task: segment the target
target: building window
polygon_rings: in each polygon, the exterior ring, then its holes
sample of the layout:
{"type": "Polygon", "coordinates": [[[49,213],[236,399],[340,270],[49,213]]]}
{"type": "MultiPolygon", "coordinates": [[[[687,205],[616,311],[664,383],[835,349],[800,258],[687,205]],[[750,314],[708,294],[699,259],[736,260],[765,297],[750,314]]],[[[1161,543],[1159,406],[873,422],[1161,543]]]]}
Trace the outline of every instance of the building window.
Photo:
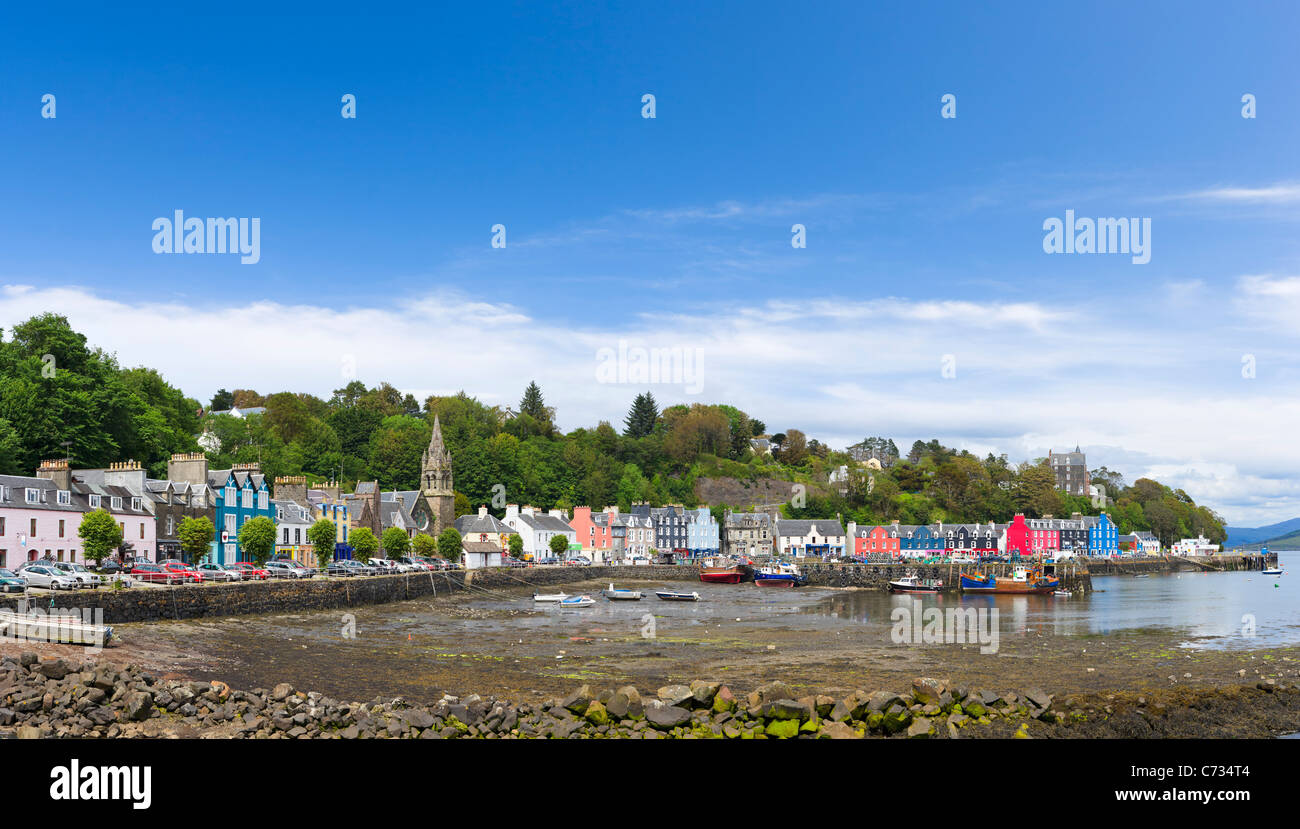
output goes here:
{"type": "Polygon", "coordinates": [[[229,533],[234,533],[236,528],[235,523],[236,518],[234,514],[225,514],[224,519],[225,531],[229,533]]]}
{"type": "Polygon", "coordinates": [[[133,497],[131,509],[137,512],[141,510],[141,499],[138,497],[133,497]]]}
{"type": "Polygon", "coordinates": [[[71,500],[70,497],[70,491],[64,490],[60,490],[57,494],[57,503],[60,505],[70,505],[71,500]]]}
{"type": "Polygon", "coordinates": [[[247,489],[243,491],[241,502],[241,506],[246,509],[251,509],[253,506],[253,494],[251,490],[247,489]]]}
{"type": "Polygon", "coordinates": [[[60,519],[58,523],[58,537],[63,538],[65,534],[65,520],[60,519]]]}
{"type": "Polygon", "coordinates": [[[26,503],[31,504],[39,503],[39,495],[38,490],[31,488],[27,488],[25,493],[26,503]]]}
{"type": "Polygon", "coordinates": [[[122,507],[122,500],[120,496],[113,496],[111,499],[111,508],[115,511],[120,511],[122,507]]]}
{"type": "Polygon", "coordinates": [[[268,496],[267,492],[263,491],[258,493],[258,509],[265,510],[268,506],[268,496]]]}
{"type": "Polygon", "coordinates": [[[37,534],[37,519],[30,519],[30,530],[29,535],[34,538],[37,534]]]}

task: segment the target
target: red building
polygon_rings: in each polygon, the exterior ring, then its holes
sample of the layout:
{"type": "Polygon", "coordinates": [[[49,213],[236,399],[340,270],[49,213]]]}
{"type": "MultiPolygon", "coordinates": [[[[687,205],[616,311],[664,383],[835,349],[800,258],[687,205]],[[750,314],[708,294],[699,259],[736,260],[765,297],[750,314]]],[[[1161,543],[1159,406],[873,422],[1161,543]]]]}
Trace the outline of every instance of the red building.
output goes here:
{"type": "Polygon", "coordinates": [[[607,561],[613,545],[610,521],[603,515],[598,513],[600,520],[593,520],[590,506],[575,506],[572,520],[567,523],[575,530],[576,540],[586,554],[601,553],[599,556],[592,555],[593,560],[607,561]]]}
{"type": "Polygon", "coordinates": [[[853,543],[852,554],[857,557],[863,557],[871,555],[877,556],[886,554],[896,558],[900,556],[900,536],[897,523],[889,525],[879,525],[872,527],[855,528],[853,535],[853,543]]]}
{"type": "Polygon", "coordinates": [[[1033,556],[1034,552],[1032,531],[1027,524],[1023,514],[1017,514],[1007,528],[1006,535],[1006,555],[1033,556]]]}

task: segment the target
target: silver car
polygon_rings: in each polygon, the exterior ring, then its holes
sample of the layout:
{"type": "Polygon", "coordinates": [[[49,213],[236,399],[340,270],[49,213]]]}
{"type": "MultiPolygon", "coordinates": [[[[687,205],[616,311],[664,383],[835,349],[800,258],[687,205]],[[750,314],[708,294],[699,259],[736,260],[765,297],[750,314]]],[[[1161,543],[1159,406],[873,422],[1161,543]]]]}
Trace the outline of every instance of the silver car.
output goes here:
{"type": "Polygon", "coordinates": [[[242,574],[238,571],[228,568],[224,565],[211,562],[206,562],[199,565],[197,569],[204,576],[205,580],[218,581],[239,581],[243,578],[242,574]]]}
{"type": "Polygon", "coordinates": [[[78,586],[98,589],[103,582],[100,575],[92,571],[83,564],[68,562],[55,562],[52,566],[64,575],[71,576],[78,582],[78,586]]]}
{"type": "Polygon", "coordinates": [[[77,579],[61,572],[51,565],[33,565],[22,568],[20,575],[26,580],[28,587],[40,587],[53,590],[63,589],[72,590],[78,587],[77,579]]]}
{"type": "Polygon", "coordinates": [[[272,578],[309,578],[313,575],[311,571],[294,562],[281,560],[267,561],[264,567],[272,578]]]}

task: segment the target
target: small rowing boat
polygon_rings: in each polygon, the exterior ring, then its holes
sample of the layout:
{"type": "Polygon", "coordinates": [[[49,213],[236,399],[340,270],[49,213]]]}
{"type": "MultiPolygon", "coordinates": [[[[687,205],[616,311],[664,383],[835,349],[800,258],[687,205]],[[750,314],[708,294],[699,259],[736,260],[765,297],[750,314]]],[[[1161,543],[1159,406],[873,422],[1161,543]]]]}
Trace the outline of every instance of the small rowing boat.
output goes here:
{"type": "Polygon", "coordinates": [[[698,592],[694,592],[660,591],[656,591],[656,594],[659,599],[666,601],[699,601],[700,597],[698,592]]]}
{"type": "Polygon", "coordinates": [[[560,593],[548,594],[534,594],[533,597],[534,602],[538,602],[557,603],[569,598],[569,594],[561,592],[560,593]]]}
{"type": "Polygon", "coordinates": [[[35,641],[56,643],[90,645],[102,647],[112,639],[114,630],[111,626],[87,622],[77,614],[48,614],[39,612],[18,614],[8,609],[0,610],[0,639],[16,639],[22,641],[35,641]]]}
{"type": "Polygon", "coordinates": [[[558,606],[563,609],[589,607],[595,604],[595,600],[584,594],[579,596],[571,596],[559,601],[558,606]]]}
{"type": "Polygon", "coordinates": [[[606,599],[613,601],[639,601],[643,596],[640,590],[620,589],[616,589],[612,583],[611,583],[608,589],[602,592],[606,599]]]}
{"type": "Polygon", "coordinates": [[[1064,597],[1071,597],[1072,593],[1067,590],[1057,590],[1053,592],[1053,596],[1064,597]]]}

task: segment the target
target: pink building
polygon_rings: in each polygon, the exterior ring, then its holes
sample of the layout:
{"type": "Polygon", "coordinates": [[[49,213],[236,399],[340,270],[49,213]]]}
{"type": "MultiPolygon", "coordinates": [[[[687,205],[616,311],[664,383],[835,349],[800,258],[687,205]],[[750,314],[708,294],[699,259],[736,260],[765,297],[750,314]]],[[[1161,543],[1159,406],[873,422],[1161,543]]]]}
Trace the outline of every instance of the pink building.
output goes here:
{"type": "Polygon", "coordinates": [[[112,515],[123,531],[124,541],[130,543],[137,558],[153,559],[156,551],[156,528],[154,518],[143,499],[123,487],[89,485],[71,475],[66,460],[54,460],[41,462],[37,477],[15,476],[0,476],[0,567],[15,568],[24,562],[46,558],[58,561],[86,563],[82,539],[78,535],[82,517],[88,512],[103,508],[112,515]]]}
{"type": "Polygon", "coordinates": [[[568,523],[574,529],[577,542],[593,561],[608,561],[613,545],[613,539],[609,514],[599,513],[593,517],[590,506],[575,506],[573,517],[568,523]]]}

